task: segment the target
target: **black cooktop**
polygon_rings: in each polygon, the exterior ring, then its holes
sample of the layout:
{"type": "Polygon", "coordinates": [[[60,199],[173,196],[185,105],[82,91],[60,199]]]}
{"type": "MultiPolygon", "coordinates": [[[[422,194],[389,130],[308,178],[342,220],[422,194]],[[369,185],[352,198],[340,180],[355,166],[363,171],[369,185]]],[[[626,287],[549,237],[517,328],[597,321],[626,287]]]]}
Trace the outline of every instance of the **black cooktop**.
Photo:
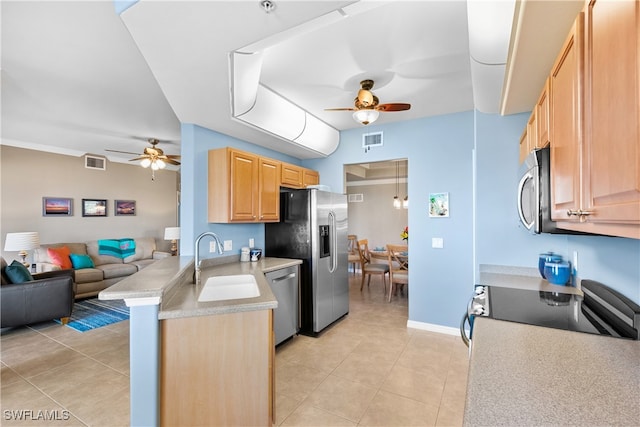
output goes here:
{"type": "Polygon", "coordinates": [[[485,315],[491,318],[559,329],[640,340],[640,306],[613,290],[595,281],[582,280],[583,296],[561,293],[503,287],[486,286],[485,290],[488,297],[485,304],[486,310],[485,315]]]}

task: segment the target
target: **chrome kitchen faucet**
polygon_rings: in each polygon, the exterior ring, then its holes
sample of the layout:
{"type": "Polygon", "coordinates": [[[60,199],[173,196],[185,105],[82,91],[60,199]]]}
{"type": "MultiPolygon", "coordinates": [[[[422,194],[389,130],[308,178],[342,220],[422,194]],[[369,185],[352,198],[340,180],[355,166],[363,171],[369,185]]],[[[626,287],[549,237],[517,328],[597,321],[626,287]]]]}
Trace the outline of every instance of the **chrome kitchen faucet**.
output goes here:
{"type": "Polygon", "coordinates": [[[194,284],[198,285],[200,284],[201,264],[199,249],[200,240],[205,236],[211,236],[215,240],[218,250],[218,252],[221,256],[224,252],[222,243],[216,233],[210,232],[204,232],[198,236],[195,241],[195,251],[194,249],[195,257],[195,265],[194,284]]]}

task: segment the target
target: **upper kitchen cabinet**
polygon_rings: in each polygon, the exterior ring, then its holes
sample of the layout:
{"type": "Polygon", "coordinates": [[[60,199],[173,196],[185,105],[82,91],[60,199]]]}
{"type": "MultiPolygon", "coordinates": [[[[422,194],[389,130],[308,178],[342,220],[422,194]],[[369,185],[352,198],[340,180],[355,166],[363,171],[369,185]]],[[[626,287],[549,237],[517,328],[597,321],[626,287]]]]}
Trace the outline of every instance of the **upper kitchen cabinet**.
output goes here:
{"type": "Polygon", "coordinates": [[[527,130],[528,132],[528,125],[524,130],[522,134],[520,139],[519,152],[519,159],[520,163],[523,163],[530,151],[529,140],[527,130]]]}
{"type": "Polygon", "coordinates": [[[550,145],[550,132],[549,128],[550,124],[550,112],[549,89],[550,79],[548,78],[539,97],[535,107],[536,125],[537,125],[536,132],[536,139],[535,148],[543,148],[550,145]]]}
{"type": "Polygon", "coordinates": [[[584,13],[581,12],[576,19],[566,40],[554,64],[549,78],[550,124],[551,138],[550,142],[552,215],[553,220],[567,220],[567,211],[578,211],[580,207],[580,155],[583,119],[582,114],[583,91],[584,78],[583,67],[584,13]]]}
{"type": "Polygon", "coordinates": [[[281,184],[283,187],[294,188],[305,188],[310,185],[315,185],[319,184],[319,173],[316,171],[304,168],[299,166],[286,163],[282,163],[281,174],[281,184]]]}
{"type": "Polygon", "coordinates": [[[551,170],[553,217],[560,227],[571,230],[640,239],[640,100],[639,39],[640,2],[636,1],[613,1],[591,0],[580,16],[552,72],[550,84],[551,116],[551,170]],[[584,21],[584,33],[579,29],[584,21]],[[584,64],[580,53],[584,51],[584,64]]]}
{"type": "Polygon", "coordinates": [[[208,222],[262,222],[279,221],[279,202],[280,162],[228,147],[209,151],[208,212],[208,222]]]}

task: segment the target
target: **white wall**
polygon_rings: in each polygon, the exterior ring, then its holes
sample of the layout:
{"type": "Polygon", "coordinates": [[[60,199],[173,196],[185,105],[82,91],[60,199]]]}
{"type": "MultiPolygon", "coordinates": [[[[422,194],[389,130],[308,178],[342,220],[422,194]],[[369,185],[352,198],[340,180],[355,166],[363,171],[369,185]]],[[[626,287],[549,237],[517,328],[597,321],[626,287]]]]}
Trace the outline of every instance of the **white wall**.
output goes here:
{"type": "MultiPolygon", "coordinates": [[[[177,172],[167,170],[157,171],[155,181],[151,181],[151,171],[137,165],[107,162],[106,171],[91,170],[84,167],[84,158],[24,149],[4,145],[0,147],[0,169],[1,185],[0,224],[2,251],[7,232],[38,231],[41,243],[70,242],[80,242],[102,238],[143,237],[155,237],[160,248],[169,249],[169,243],[163,240],[165,227],[177,225],[177,172]],[[42,216],[42,198],[46,197],[73,198],[73,215],[62,217],[42,216]],[[82,198],[107,199],[107,217],[82,217],[82,198]],[[116,200],[136,200],[136,216],[114,216],[114,202],[116,200]]],[[[8,262],[18,257],[15,253],[3,253],[8,262]]]]}
{"type": "MultiPolygon", "coordinates": [[[[395,192],[395,184],[370,184],[372,185],[347,186],[347,194],[363,194],[363,202],[353,202],[348,204],[348,214],[349,220],[348,233],[357,235],[358,239],[369,239],[369,248],[382,247],[389,243],[394,244],[406,244],[399,235],[408,224],[408,209],[393,209],[392,202],[395,192]]],[[[399,197],[403,198],[405,194],[404,183],[403,188],[399,197]]]]}

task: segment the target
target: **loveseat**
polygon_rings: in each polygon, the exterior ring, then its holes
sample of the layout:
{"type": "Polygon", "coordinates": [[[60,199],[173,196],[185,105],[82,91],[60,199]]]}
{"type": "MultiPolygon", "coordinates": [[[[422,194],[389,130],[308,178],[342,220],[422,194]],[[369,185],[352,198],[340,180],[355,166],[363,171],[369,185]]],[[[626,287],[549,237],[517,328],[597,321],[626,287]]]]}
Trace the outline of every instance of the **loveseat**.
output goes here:
{"type": "MultiPolygon", "coordinates": [[[[72,270],[61,270],[31,275],[25,267],[19,281],[14,282],[6,272],[7,264],[4,258],[0,258],[1,281],[0,292],[0,327],[15,327],[59,318],[64,325],[72,312],[75,294],[72,270]]],[[[12,262],[11,268],[15,267],[12,262]]]]}
{"type": "Polygon", "coordinates": [[[36,272],[43,272],[59,270],[63,268],[49,249],[56,249],[60,251],[66,247],[75,260],[81,260],[73,266],[76,289],[76,299],[84,298],[97,295],[100,291],[141,270],[159,259],[171,256],[170,253],[156,250],[156,240],[151,237],[133,238],[135,250],[132,254],[122,257],[105,254],[99,245],[105,242],[96,240],[85,242],[43,244],[34,251],[34,262],[36,266],[36,272]]]}

